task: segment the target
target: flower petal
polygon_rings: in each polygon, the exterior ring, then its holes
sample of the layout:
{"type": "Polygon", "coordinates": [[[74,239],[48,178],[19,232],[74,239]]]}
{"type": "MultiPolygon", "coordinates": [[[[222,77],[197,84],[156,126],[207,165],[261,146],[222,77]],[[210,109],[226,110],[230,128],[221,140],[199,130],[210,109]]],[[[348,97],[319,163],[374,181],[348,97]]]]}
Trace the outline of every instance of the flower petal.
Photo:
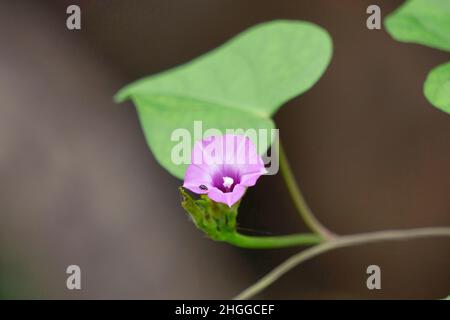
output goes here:
{"type": "Polygon", "coordinates": [[[254,186],[261,175],[263,175],[267,173],[267,171],[264,167],[258,171],[245,174],[240,176],[240,184],[247,187],[254,186]]]}
{"type": "Polygon", "coordinates": [[[216,172],[221,169],[222,163],[219,162],[220,158],[211,156],[210,152],[216,148],[218,139],[214,137],[209,137],[201,141],[197,141],[195,144],[191,154],[191,165],[195,165],[207,172],[208,172],[211,177],[216,172]]]}
{"type": "Polygon", "coordinates": [[[183,187],[184,187],[198,194],[203,194],[208,193],[212,186],[212,179],[209,173],[204,168],[194,164],[191,164],[187,169],[185,176],[183,187]],[[204,186],[208,189],[203,189],[199,186],[204,186]]]}
{"type": "Polygon", "coordinates": [[[239,172],[241,176],[252,173],[260,172],[265,173],[264,163],[261,157],[257,152],[257,148],[253,142],[249,138],[245,136],[237,136],[237,143],[235,153],[236,163],[235,165],[239,172]]]}
{"type": "Polygon", "coordinates": [[[246,190],[246,188],[239,184],[234,187],[233,192],[229,192],[225,193],[223,192],[217,188],[212,188],[208,194],[208,197],[214,201],[226,204],[230,207],[240,200],[244,194],[246,190]]]}

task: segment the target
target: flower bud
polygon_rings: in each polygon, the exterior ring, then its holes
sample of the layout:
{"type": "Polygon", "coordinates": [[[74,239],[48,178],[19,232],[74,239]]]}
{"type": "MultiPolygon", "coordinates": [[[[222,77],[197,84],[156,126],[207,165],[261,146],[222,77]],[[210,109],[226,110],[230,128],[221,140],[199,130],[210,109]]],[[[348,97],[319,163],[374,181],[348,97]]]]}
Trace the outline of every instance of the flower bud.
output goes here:
{"type": "Polygon", "coordinates": [[[231,206],[218,202],[213,201],[207,195],[201,195],[199,199],[194,199],[185,191],[183,187],[179,188],[182,198],[181,205],[189,215],[197,228],[201,230],[212,239],[218,241],[225,241],[230,234],[234,234],[236,231],[236,219],[238,212],[238,208],[240,201],[231,206]]]}

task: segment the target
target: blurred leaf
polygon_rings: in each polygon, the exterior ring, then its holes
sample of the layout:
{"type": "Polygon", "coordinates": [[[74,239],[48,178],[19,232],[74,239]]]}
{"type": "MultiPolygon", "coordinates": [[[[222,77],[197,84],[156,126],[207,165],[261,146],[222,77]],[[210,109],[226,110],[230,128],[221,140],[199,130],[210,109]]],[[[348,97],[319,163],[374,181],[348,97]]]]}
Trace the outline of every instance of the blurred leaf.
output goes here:
{"type": "Polygon", "coordinates": [[[424,93],[428,100],[432,104],[437,108],[445,112],[450,114],[450,62],[446,63],[438,66],[431,70],[425,82],[424,87],[424,93]]]}
{"type": "Polygon", "coordinates": [[[416,43],[434,48],[450,51],[450,0],[409,0],[386,18],[385,23],[387,30],[393,38],[399,41],[416,43]]]}
{"type": "Polygon", "coordinates": [[[136,104],[143,129],[150,147],[161,165],[178,178],[183,178],[186,165],[176,165],[171,160],[171,150],[176,143],[170,140],[171,132],[177,128],[185,128],[193,134],[193,120],[203,120],[203,130],[210,128],[224,129],[273,128],[274,124],[270,118],[282,104],[307,90],[316,83],[328,66],[332,53],[332,42],[327,32],[314,24],[298,21],[274,21],[257,25],[243,32],[216,49],[188,63],[162,73],[139,80],[120,90],[115,99],[120,102],[130,98],[136,104]]]}

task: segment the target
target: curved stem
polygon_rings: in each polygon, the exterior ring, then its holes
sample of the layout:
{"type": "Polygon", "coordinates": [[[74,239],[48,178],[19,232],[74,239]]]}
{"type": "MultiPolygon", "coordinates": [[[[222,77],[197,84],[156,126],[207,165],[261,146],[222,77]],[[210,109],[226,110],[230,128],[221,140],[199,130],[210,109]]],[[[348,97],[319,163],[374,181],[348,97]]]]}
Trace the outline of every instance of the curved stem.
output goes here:
{"type": "Polygon", "coordinates": [[[268,249],[289,247],[303,245],[310,245],[317,244],[323,242],[323,238],[321,236],[314,234],[298,234],[279,236],[249,236],[240,234],[235,232],[236,233],[232,233],[226,237],[225,241],[229,243],[243,248],[260,249],[268,249]]]}
{"type": "Polygon", "coordinates": [[[323,253],[334,249],[382,241],[399,240],[404,240],[423,237],[445,237],[450,236],[450,228],[442,227],[426,228],[404,230],[383,231],[352,235],[339,237],[334,240],[328,241],[301,252],[291,257],[275,268],[254,284],[245,290],[234,298],[239,300],[251,298],[266,288],[283,275],[298,265],[310,259],[323,253]]]}
{"type": "Polygon", "coordinates": [[[302,218],[308,227],[313,231],[321,235],[326,239],[330,240],[336,237],[335,235],[319,222],[313,214],[306,202],[297,183],[295,179],[289,163],[285,154],[281,141],[279,144],[279,151],[280,169],[288,190],[296,208],[302,218]]]}

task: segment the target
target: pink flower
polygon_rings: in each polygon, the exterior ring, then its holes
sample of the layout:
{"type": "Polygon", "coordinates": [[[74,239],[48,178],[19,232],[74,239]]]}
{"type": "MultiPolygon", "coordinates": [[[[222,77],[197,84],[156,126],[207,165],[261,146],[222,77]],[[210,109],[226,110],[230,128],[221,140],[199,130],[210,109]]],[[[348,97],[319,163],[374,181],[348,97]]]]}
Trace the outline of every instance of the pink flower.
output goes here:
{"type": "Polygon", "coordinates": [[[186,172],[183,186],[195,193],[200,194],[207,194],[209,198],[217,202],[226,204],[230,207],[242,198],[247,188],[254,185],[260,176],[266,173],[263,161],[257,152],[256,147],[247,136],[226,134],[221,136],[212,136],[196,143],[192,152],[191,163],[186,172]]]}

